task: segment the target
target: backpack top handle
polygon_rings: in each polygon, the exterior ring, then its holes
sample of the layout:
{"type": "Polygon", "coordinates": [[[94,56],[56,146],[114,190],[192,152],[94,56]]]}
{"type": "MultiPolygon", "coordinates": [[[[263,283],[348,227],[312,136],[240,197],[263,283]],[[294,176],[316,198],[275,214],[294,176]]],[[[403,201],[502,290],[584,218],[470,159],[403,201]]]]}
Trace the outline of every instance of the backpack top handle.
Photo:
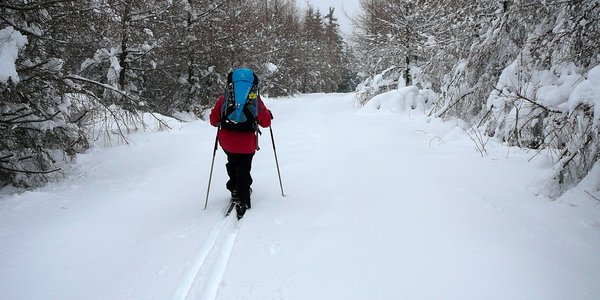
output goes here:
{"type": "Polygon", "coordinates": [[[258,86],[259,82],[259,80],[255,73],[251,69],[245,68],[238,68],[229,72],[227,78],[227,84],[230,84],[237,81],[245,81],[249,82],[251,81],[247,78],[251,76],[253,78],[251,82],[255,85],[258,86]]]}

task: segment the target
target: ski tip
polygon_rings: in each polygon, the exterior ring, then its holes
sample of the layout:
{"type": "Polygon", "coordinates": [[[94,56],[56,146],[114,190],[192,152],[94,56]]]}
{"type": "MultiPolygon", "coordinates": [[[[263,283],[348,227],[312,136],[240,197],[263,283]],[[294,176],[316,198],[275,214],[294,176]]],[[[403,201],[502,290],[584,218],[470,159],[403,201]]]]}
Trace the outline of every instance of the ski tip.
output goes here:
{"type": "Polygon", "coordinates": [[[247,209],[246,205],[242,204],[241,205],[237,205],[236,208],[237,219],[240,220],[245,214],[247,209]]]}
{"type": "Polygon", "coordinates": [[[225,218],[226,218],[230,215],[234,208],[235,208],[236,204],[235,202],[231,202],[225,214],[225,218]]]}

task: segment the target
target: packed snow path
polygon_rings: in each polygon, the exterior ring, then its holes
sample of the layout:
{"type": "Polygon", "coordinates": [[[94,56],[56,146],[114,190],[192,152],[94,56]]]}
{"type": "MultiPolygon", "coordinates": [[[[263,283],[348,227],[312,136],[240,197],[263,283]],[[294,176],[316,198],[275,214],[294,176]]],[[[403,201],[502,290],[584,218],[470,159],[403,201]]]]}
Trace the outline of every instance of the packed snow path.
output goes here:
{"type": "Polygon", "coordinates": [[[462,129],[451,123],[427,122],[421,113],[394,113],[353,107],[351,95],[308,95],[300,97],[265,101],[275,115],[273,126],[286,197],[281,197],[268,128],[262,131],[261,148],[253,160],[253,206],[241,222],[222,216],[229,199],[226,189],[225,156],[220,149],[217,155],[211,195],[207,210],[203,210],[215,129],[203,122],[180,125],[168,132],[135,134],[131,145],[96,150],[78,158],[78,164],[65,181],[32,192],[0,198],[0,299],[600,299],[600,216],[598,206],[580,207],[534,195],[550,171],[542,156],[528,163],[533,154],[491,143],[487,145],[489,156],[481,157],[462,129]]]}

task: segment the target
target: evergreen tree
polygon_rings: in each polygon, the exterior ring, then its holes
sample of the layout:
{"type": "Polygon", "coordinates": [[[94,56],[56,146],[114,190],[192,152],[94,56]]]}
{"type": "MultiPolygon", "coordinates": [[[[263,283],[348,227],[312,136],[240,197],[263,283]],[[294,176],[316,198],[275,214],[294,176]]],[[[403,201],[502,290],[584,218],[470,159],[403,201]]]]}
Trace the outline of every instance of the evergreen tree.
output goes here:
{"type": "Polygon", "coordinates": [[[337,92],[347,65],[344,60],[344,53],[343,49],[344,45],[343,40],[340,34],[339,25],[334,14],[335,9],[331,6],[328,13],[324,18],[325,22],[324,41],[324,45],[325,49],[324,56],[323,72],[322,76],[324,81],[323,86],[321,89],[322,92],[337,92]]]}

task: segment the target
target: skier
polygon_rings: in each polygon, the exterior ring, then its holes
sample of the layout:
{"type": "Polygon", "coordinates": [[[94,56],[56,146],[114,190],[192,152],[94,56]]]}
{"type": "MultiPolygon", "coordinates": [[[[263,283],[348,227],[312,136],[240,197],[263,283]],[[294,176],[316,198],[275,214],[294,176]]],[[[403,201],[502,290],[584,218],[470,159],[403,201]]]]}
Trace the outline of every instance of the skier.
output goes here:
{"type": "Polygon", "coordinates": [[[227,156],[226,168],[229,179],[226,184],[226,188],[231,192],[231,200],[235,205],[237,216],[239,220],[251,206],[251,185],[253,181],[250,173],[253,156],[258,149],[258,138],[259,130],[257,124],[264,128],[271,126],[272,113],[262,101],[258,92],[258,79],[251,69],[234,69],[228,76],[226,93],[221,96],[212,109],[210,115],[210,122],[212,126],[219,127],[217,138],[220,145],[227,156]],[[240,106],[246,107],[243,113],[245,122],[235,121],[230,120],[235,113],[236,106],[241,111],[240,106]],[[241,101],[242,105],[235,105],[235,101],[241,101]],[[241,123],[250,123],[249,127],[241,123]]]}

